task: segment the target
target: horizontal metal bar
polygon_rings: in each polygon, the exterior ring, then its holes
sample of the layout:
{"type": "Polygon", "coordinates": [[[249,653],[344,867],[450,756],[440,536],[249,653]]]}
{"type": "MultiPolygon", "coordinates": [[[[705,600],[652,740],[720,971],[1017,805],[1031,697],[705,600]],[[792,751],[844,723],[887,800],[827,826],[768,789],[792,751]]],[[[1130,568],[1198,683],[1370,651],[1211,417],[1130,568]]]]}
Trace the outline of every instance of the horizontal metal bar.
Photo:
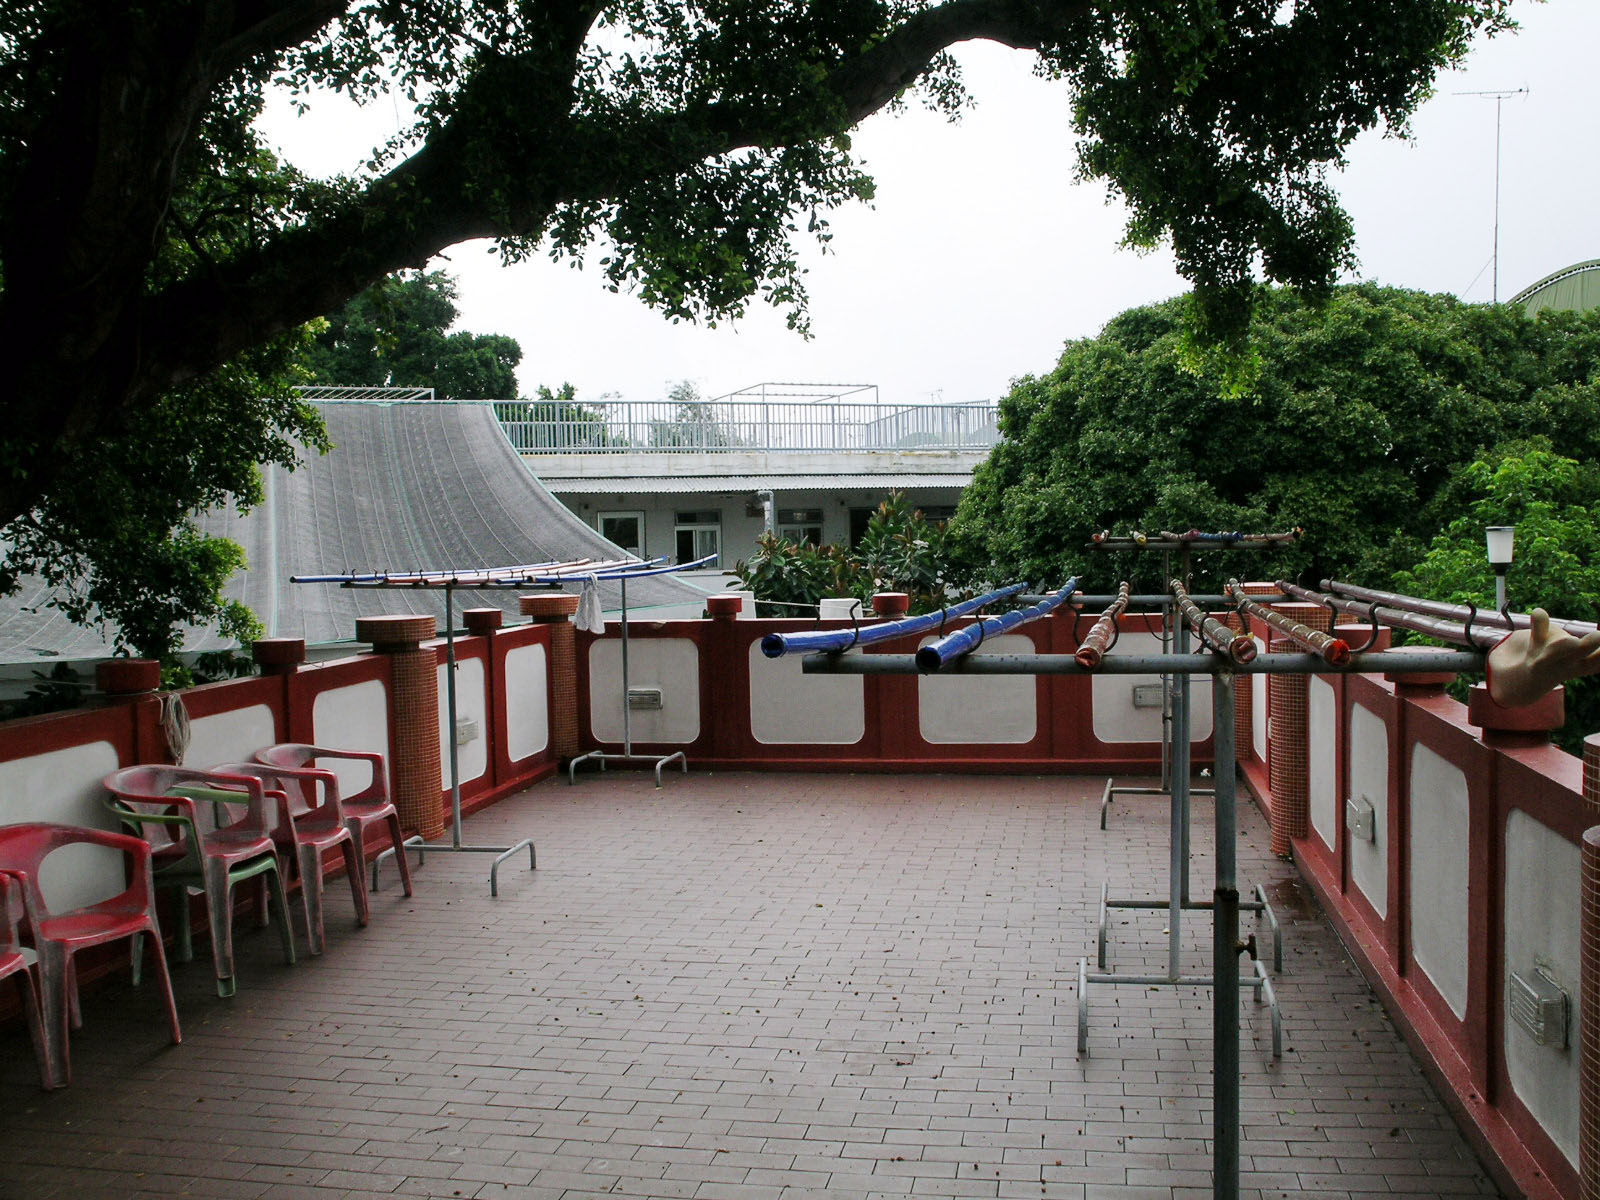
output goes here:
{"type": "Polygon", "coordinates": [[[810,651],[838,653],[859,645],[863,646],[940,628],[947,619],[963,616],[987,605],[1012,596],[1025,589],[1026,583],[1019,583],[987,593],[938,612],[855,625],[848,629],[766,634],[760,641],[762,653],[769,658],[781,657],[786,654],[810,651]]]}
{"type": "MultiPolygon", "coordinates": [[[[1226,672],[1237,674],[1415,674],[1437,672],[1478,672],[1484,670],[1486,653],[1464,650],[1421,653],[1382,651],[1353,654],[1347,665],[1333,668],[1313,654],[1262,654],[1248,664],[1235,664],[1211,654],[1109,655],[1095,671],[1086,670],[1069,655],[993,655],[965,657],[945,668],[939,675],[1211,675],[1226,672]]],[[[881,675],[922,674],[913,654],[811,653],[802,660],[802,672],[808,674],[881,675]]]]}
{"type": "MultiPolygon", "coordinates": [[[[1071,604],[1085,608],[1101,608],[1114,602],[1118,597],[1114,594],[1079,594],[1073,596],[1071,604]]],[[[1173,603],[1173,597],[1168,594],[1132,594],[1129,598],[1129,604],[1144,607],[1161,607],[1173,603]]],[[[1203,606],[1232,607],[1231,598],[1221,594],[1191,594],[1191,598],[1203,606]]],[[[1281,592],[1266,594],[1252,595],[1251,599],[1266,603],[1281,602],[1289,598],[1281,592]]],[[[1049,598],[1049,594],[1025,594],[1015,597],[1019,603],[1033,604],[1049,598]]]]}
{"type": "MultiPolygon", "coordinates": [[[[1179,986],[1212,987],[1215,981],[1212,976],[1180,976],[1175,979],[1164,976],[1145,975],[1087,974],[1086,981],[1092,984],[1127,984],[1147,986],[1179,986]]],[[[1240,986],[1259,990],[1265,981],[1253,975],[1240,977],[1240,986]]]]}

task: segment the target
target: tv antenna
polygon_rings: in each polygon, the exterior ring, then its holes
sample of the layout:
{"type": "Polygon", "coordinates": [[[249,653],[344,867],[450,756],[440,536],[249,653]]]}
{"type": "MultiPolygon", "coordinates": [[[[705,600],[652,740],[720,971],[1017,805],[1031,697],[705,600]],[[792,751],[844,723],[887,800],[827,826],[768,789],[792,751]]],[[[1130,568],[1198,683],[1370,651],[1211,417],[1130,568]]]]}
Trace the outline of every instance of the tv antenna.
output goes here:
{"type": "Polygon", "coordinates": [[[1498,303],[1498,249],[1501,163],[1501,117],[1503,102],[1510,97],[1528,94],[1529,88],[1525,85],[1515,89],[1468,91],[1453,93],[1459,96],[1474,96],[1494,99],[1496,107],[1495,157],[1492,262],[1492,302],[1498,303]]]}

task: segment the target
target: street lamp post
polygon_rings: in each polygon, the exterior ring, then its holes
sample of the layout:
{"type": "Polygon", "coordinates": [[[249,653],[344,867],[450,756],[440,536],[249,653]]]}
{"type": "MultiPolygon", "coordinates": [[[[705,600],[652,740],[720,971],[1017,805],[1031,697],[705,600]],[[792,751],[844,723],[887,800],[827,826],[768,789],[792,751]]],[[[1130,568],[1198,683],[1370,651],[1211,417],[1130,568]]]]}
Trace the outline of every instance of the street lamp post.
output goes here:
{"type": "Polygon", "coordinates": [[[1514,526],[1490,526],[1485,529],[1487,555],[1488,560],[1496,575],[1496,610],[1503,612],[1507,606],[1506,583],[1507,570],[1513,559],[1514,545],[1514,526]]]}

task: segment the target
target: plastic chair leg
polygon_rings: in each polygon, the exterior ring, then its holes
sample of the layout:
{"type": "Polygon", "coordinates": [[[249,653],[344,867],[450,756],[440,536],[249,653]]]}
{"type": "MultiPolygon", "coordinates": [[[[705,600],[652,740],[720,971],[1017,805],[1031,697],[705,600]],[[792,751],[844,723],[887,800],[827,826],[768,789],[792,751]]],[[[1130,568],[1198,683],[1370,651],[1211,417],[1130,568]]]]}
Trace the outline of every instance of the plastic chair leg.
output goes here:
{"type": "Polygon", "coordinates": [[[405,838],[397,811],[391,811],[385,818],[405,896],[409,897],[413,896],[413,886],[410,866],[404,842],[405,838]]]}
{"type": "Polygon", "coordinates": [[[40,979],[41,1023],[47,1040],[56,1051],[43,1079],[43,1086],[48,1089],[66,1086],[71,1083],[69,1011],[69,982],[67,974],[70,958],[59,944],[47,942],[37,946],[40,979]]]}
{"type": "Polygon", "coordinates": [[[157,950],[154,956],[155,970],[163,996],[172,1040],[173,1044],[181,1044],[182,1038],[181,1029],[170,972],[165,955],[161,950],[161,943],[158,935],[154,940],[157,950]]]}
{"type": "Polygon", "coordinates": [[[365,927],[370,923],[370,907],[367,887],[362,867],[362,858],[356,842],[352,839],[346,839],[342,844],[342,850],[359,926],[365,927]]]}
{"type": "Polygon", "coordinates": [[[177,962],[186,963],[194,961],[193,939],[188,887],[184,885],[175,889],[173,909],[177,947],[177,962]]]}
{"type": "Polygon", "coordinates": [[[292,965],[296,963],[296,954],[287,896],[282,876],[274,859],[270,870],[263,872],[260,881],[264,888],[270,888],[270,895],[273,908],[272,916],[277,925],[286,963],[292,965]],[[271,876],[270,881],[266,879],[267,874],[271,876]]]}
{"type": "Polygon", "coordinates": [[[212,860],[207,862],[204,874],[206,901],[218,995],[226,999],[236,994],[234,959],[231,884],[227,864],[212,860]]]}
{"type": "Polygon", "coordinates": [[[323,882],[319,850],[313,846],[301,846],[296,852],[304,906],[309,952],[313,955],[322,955],[325,945],[325,930],[323,910],[323,882]]]}
{"type": "Polygon", "coordinates": [[[39,992],[35,986],[31,969],[23,968],[15,973],[21,989],[25,1017],[34,1049],[42,1086],[48,1088],[55,1086],[50,1082],[56,1070],[56,1052],[53,1040],[47,1036],[48,1030],[42,1016],[39,992]]]}

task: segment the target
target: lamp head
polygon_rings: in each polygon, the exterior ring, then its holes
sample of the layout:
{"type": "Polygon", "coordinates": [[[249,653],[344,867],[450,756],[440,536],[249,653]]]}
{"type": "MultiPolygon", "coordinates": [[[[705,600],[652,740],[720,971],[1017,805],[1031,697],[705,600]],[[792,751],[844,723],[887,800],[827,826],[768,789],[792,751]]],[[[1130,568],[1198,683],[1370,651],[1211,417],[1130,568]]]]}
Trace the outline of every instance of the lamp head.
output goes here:
{"type": "Polygon", "coordinates": [[[1514,526],[1491,526],[1485,528],[1487,555],[1489,563],[1498,570],[1504,570],[1513,561],[1514,537],[1514,526]]]}

